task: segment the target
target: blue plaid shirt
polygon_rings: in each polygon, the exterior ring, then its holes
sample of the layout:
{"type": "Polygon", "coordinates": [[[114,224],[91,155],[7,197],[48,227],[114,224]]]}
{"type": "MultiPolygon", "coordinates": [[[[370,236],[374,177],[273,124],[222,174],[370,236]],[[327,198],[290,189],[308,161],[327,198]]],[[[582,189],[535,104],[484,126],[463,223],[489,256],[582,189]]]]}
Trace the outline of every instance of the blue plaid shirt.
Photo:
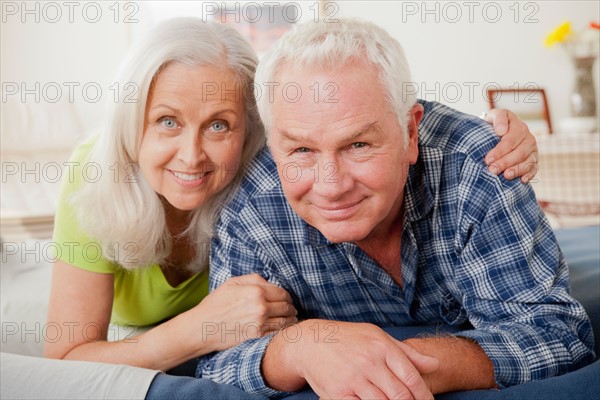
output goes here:
{"type": "MultiPolygon", "coordinates": [[[[378,264],[353,243],[331,243],[316,229],[297,216],[286,202],[273,159],[266,148],[261,152],[251,166],[237,194],[222,212],[212,245],[210,282],[212,290],[232,276],[256,273],[290,291],[301,318],[316,318],[373,323],[382,326],[441,324],[467,327],[457,334],[476,340],[493,362],[496,382],[503,387],[561,374],[586,365],[594,359],[591,324],[583,308],[569,294],[568,269],[551,228],[538,205],[531,187],[516,180],[508,181],[487,171],[482,159],[499,141],[490,126],[480,119],[463,114],[437,103],[423,102],[425,113],[419,128],[419,160],[410,169],[405,192],[405,220],[402,238],[402,287],[398,286],[378,264]]],[[[238,346],[200,359],[196,375],[237,386],[249,392],[273,396],[282,394],[267,387],[261,375],[261,360],[271,337],[247,340],[238,346]]]]}

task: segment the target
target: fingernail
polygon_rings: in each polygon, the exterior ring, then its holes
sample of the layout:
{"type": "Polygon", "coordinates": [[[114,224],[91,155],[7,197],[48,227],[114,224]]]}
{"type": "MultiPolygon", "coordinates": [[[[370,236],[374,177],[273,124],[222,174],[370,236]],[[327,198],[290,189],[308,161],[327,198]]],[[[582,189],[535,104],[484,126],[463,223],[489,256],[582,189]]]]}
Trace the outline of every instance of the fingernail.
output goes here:
{"type": "Polygon", "coordinates": [[[504,124],[499,124],[498,126],[497,124],[498,133],[502,134],[506,133],[508,126],[504,124]]]}
{"type": "Polygon", "coordinates": [[[489,165],[495,161],[495,158],[491,156],[487,157],[486,156],[484,163],[485,161],[486,165],[489,165]]]}
{"type": "Polygon", "coordinates": [[[491,165],[488,167],[488,171],[495,175],[498,175],[500,173],[500,169],[495,165],[491,165]]]}

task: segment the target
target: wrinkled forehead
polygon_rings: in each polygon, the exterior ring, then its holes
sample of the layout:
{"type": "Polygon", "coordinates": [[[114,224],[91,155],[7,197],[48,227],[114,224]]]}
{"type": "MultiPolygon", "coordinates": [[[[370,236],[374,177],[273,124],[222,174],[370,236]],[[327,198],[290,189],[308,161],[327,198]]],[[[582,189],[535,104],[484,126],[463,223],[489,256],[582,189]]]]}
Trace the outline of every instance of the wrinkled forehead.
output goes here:
{"type": "Polygon", "coordinates": [[[337,103],[343,99],[350,97],[360,97],[366,94],[386,97],[387,91],[380,78],[379,67],[368,62],[360,60],[350,60],[342,65],[332,64],[302,65],[297,63],[287,62],[281,66],[272,83],[271,93],[274,105],[279,101],[285,101],[299,106],[311,102],[320,104],[324,106],[337,103]]]}
{"type": "Polygon", "coordinates": [[[302,64],[288,60],[281,63],[268,89],[268,94],[265,90],[262,95],[269,95],[271,107],[270,131],[277,128],[277,121],[281,122],[280,114],[284,108],[286,113],[294,113],[297,109],[311,107],[317,111],[334,109],[341,101],[348,105],[365,106],[365,97],[372,101],[383,99],[385,104],[381,104],[382,107],[393,109],[389,101],[389,90],[381,78],[381,68],[365,58],[361,59],[354,57],[342,62],[336,60],[311,64],[302,64]]]}
{"type": "Polygon", "coordinates": [[[335,70],[320,68],[305,68],[290,64],[280,71],[279,78],[274,84],[273,91],[271,136],[286,133],[290,136],[310,137],[337,134],[352,135],[363,130],[365,126],[371,126],[378,121],[386,120],[390,117],[395,120],[395,115],[386,99],[386,90],[379,80],[376,67],[362,63],[356,63],[335,70]]]}
{"type": "Polygon", "coordinates": [[[291,59],[283,59],[276,67],[273,74],[274,80],[279,83],[284,83],[281,79],[291,72],[296,73],[307,73],[327,75],[335,75],[344,74],[345,71],[359,69],[363,71],[364,75],[369,77],[369,79],[378,80],[381,78],[381,67],[369,61],[366,55],[359,54],[352,57],[348,57],[344,59],[321,59],[321,58],[308,61],[291,59]]]}
{"type": "Polygon", "coordinates": [[[269,95],[272,99],[271,104],[276,108],[278,103],[284,102],[293,107],[309,106],[312,102],[326,108],[341,101],[363,96],[366,93],[386,97],[386,89],[379,78],[379,71],[378,67],[364,61],[355,61],[340,65],[303,65],[287,62],[280,68],[269,88],[269,95]]]}

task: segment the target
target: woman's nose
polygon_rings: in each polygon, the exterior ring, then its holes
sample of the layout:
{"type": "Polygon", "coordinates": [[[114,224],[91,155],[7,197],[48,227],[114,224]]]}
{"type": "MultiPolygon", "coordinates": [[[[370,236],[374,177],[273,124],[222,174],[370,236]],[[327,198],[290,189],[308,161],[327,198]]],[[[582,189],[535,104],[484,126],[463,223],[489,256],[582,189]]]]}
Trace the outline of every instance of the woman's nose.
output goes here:
{"type": "Polygon", "coordinates": [[[190,131],[185,132],[182,136],[182,139],[179,144],[178,155],[178,159],[190,168],[197,168],[201,162],[205,160],[206,156],[203,150],[201,136],[196,132],[190,131]]]}

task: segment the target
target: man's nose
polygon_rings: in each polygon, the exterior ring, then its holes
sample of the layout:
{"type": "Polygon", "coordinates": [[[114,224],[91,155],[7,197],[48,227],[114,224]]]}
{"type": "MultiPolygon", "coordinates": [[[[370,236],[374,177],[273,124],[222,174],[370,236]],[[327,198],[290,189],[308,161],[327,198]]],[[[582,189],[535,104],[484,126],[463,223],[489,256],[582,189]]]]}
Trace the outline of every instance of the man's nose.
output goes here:
{"type": "Polygon", "coordinates": [[[325,199],[333,201],[338,199],[353,188],[353,179],[351,174],[344,162],[333,157],[326,160],[320,161],[317,169],[319,173],[314,177],[313,188],[313,192],[325,199]]]}

